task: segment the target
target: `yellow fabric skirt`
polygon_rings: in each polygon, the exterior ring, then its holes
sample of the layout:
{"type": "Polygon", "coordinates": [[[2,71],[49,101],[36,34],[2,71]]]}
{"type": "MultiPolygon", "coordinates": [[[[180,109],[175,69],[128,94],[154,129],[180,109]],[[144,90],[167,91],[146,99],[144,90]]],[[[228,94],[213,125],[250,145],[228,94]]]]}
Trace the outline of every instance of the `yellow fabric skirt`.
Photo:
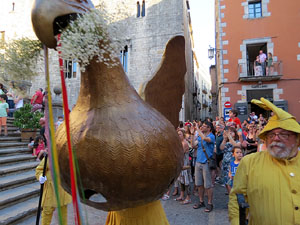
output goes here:
{"type": "Polygon", "coordinates": [[[148,204],[134,208],[130,208],[119,211],[113,211],[109,212],[106,222],[106,225],[169,225],[166,215],[160,201],[158,200],[159,201],[152,202],[148,204]]]}

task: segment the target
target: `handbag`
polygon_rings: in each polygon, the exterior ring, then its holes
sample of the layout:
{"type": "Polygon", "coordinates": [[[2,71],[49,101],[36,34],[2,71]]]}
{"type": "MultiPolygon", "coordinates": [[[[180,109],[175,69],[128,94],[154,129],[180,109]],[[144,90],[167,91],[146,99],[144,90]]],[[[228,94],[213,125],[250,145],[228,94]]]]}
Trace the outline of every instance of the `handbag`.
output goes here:
{"type": "Polygon", "coordinates": [[[209,158],[206,152],[206,149],[204,147],[202,139],[201,138],[201,143],[202,149],[207,159],[209,168],[212,170],[216,169],[217,167],[216,160],[213,158],[209,158]]]}

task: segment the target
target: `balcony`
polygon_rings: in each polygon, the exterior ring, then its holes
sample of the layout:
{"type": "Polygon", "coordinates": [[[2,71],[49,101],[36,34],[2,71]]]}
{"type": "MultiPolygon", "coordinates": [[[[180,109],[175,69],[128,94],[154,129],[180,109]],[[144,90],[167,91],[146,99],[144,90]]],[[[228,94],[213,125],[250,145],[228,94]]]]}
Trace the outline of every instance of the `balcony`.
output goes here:
{"type": "Polygon", "coordinates": [[[254,63],[239,63],[238,66],[239,81],[245,82],[262,81],[269,81],[280,80],[283,74],[282,73],[283,63],[280,61],[276,62],[273,62],[273,64],[271,68],[266,70],[266,75],[263,75],[262,72],[261,68],[256,68],[254,67],[254,63]]]}

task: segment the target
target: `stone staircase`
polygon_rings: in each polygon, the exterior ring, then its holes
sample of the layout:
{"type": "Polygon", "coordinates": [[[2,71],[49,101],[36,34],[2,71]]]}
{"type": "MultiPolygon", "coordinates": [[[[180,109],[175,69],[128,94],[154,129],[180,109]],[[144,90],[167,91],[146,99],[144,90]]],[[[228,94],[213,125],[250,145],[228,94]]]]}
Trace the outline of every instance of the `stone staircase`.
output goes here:
{"type": "Polygon", "coordinates": [[[39,163],[35,161],[35,157],[32,156],[32,152],[27,147],[28,142],[21,142],[20,134],[16,133],[17,128],[12,125],[13,119],[8,118],[7,125],[8,123],[8,137],[0,136],[0,225],[15,224],[35,224],[34,216],[36,215],[38,204],[40,186],[35,177],[35,168],[39,163]],[[31,222],[26,222],[29,218],[31,222]]]}

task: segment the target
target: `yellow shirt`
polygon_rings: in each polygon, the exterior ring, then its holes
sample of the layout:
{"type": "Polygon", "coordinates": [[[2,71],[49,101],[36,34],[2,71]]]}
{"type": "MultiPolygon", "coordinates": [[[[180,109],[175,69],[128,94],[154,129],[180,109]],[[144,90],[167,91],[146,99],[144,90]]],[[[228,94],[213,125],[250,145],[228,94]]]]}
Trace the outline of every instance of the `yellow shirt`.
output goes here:
{"type": "MultiPolygon", "coordinates": [[[[49,166],[49,158],[47,162],[46,173],[47,180],[44,184],[44,189],[42,199],[42,207],[57,207],[57,202],[56,200],[54,187],[52,179],[51,172],[49,166]]],[[[60,201],[60,205],[63,206],[68,204],[71,203],[72,199],[71,195],[69,195],[60,185],[58,189],[59,193],[60,201]]],[[[39,181],[39,177],[42,176],[45,162],[45,158],[44,158],[37,167],[36,170],[36,177],[39,181]]]]}
{"type": "Polygon", "coordinates": [[[236,195],[238,193],[244,194],[250,206],[249,210],[250,216],[249,221],[249,225],[293,225],[300,224],[300,153],[295,157],[290,160],[278,160],[273,157],[266,151],[245,156],[241,161],[234,178],[234,185],[230,194],[229,205],[229,218],[232,225],[239,225],[239,210],[237,202],[236,195]]]}

